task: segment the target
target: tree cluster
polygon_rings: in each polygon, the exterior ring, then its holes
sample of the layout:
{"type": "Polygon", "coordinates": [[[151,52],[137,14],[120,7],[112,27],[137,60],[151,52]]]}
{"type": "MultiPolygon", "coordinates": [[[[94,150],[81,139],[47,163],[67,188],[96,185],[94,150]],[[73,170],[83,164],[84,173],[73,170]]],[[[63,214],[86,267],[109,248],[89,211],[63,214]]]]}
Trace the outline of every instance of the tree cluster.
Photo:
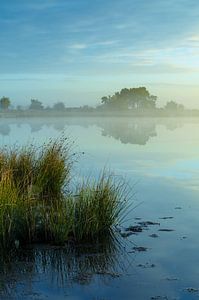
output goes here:
{"type": "Polygon", "coordinates": [[[181,104],[179,104],[173,101],[168,101],[170,102],[167,102],[164,108],[165,110],[170,111],[182,111],[184,110],[184,106],[181,104]]]}
{"type": "Polygon", "coordinates": [[[147,87],[141,87],[137,88],[131,88],[129,89],[125,88],[111,96],[105,96],[101,98],[101,103],[102,103],[101,107],[110,109],[119,110],[127,110],[132,109],[136,110],[155,109],[157,97],[153,95],[152,96],[146,88],[147,87]]]}
{"type": "Polygon", "coordinates": [[[10,99],[7,97],[3,96],[0,100],[0,109],[2,110],[6,110],[10,107],[11,103],[10,99]]]}

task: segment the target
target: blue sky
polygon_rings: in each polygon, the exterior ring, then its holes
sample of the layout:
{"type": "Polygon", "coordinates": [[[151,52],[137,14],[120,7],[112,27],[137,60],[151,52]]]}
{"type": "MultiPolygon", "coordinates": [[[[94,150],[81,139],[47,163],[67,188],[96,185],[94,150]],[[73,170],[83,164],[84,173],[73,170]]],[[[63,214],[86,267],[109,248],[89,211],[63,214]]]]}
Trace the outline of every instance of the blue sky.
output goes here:
{"type": "Polygon", "coordinates": [[[168,100],[175,100],[191,107],[199,107],[199,0],[193,0],[42,0],[5,0],[0,0],[0,96],[5,95],[10,96],[14,103],[28,104],[31,98],[38,98],[46,104],[62,101],[68,105],[97,104],[103,95],[111,94],[123,87],[146,85],[150,91],[158,96],[160,105],[164,104],[168,100]]]}

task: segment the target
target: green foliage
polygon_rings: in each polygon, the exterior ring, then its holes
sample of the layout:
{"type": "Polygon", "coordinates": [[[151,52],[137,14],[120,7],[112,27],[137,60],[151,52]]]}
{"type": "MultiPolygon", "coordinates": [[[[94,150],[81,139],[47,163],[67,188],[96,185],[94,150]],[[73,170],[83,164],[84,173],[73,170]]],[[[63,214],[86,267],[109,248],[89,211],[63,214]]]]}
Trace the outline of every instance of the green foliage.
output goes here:
{"type": "Polygon", "coordinates": [[[65,106],[63,102],[59,102],[57,103],[56,103],[53,105],[53,109],[56,110],[61,111],[65,110],[65,106]]]}
{"type": "Polygon", "coordinates": [[[55,244],[64,244],[70,237],[73,234],[72,229],[74,225],[74,202],[72,197],[68,197],[61,202],[59,201],[56,202],[56,205],[54,205],[50,208],[49,215],[49,222],[48,227],[51,237],[50,235],[51,241],[52,239],[55,244]]]}
{"type": "Polygon", "coordinates": [[[42,102],[38,101],[40,100],[35,99],[31,99],[31,103],[29,109],[32,110],[43,110],[43,106],[42,102]]]}
{"type": "Polygon", "coordinates": [[[11,102],[9,98],[4,96],[0,99],[0,108],[3,110],[7,110],[11,104],[11,102]]]}
{"type": "Polygon", "coordinates": [[[184,106],[181,104],[179,104],[173,101],[168,101],[170,102],[167,102],[165,106],[165,110],[172,111],[182,111],[184,110],[184,106]]]}
{"type": "Polygon", "coordinates": [[[125,110],[132,109],[140,110],[151,109],[155,109],[157,97],[152,95],[150,95],[149,91],[144,87],[141,87],[137,88],[131,88],[129,89],[125,88],[120,91],[121,92],[116,92],[113,96],[103,97],[102,98],[102,107],[112,109],[118,110],[119,109],[125,110]]]}
{"type": "Polygon", "coordinates": [[[14,245],[15,241],[20,240],[20,243],[40,240],[42,231],[42,239],[47,238],[47,223],[52,206],[58,203],[60,208],[64,198],[64,188],[68,185],[70,177],[69,174],[72,163],[69,156],[69,151],[70,145],[66,139],[61,139],[56,141],[50,141],[48,144],[44,144],[42,148],[37,149],[32,145],[28,147],[16,148],[9,149],[5,148],[1,150],[0,157],[0,217],[1,221],[0,232],[0,246],[5,247],[6,243],[14,245]],[[42,224],[41,220],[47,221],[42,224]],[[41,228],[41,223],[43,227],[41,228]]]}
{"type": "Polygon", "coordinates": [[[90,184],[87,182],[82,184],[79,188],[77,192],[77,196],[75,202],[75,213],[74,232],[76,240],[89,239],[94,239],[98,235],[103,235],[112,228],[112,225],[117,224],[122,213],[126,205],[127,195],[124,183],[120,181],[118,183],[113,176],[109,175],[106,176],[105,172],[103,172],[99,179],[90,184]]]}
{"type": "Polygon", "coordinates": [[[59,198],[68,184],[70,180],[70,173],[72,165],[72,160],[71,162],[70,157],[69,150],[70,146],[66,139],[56,140],[55,142],[51,141],[46,145],[42,149],[39,155],[36,168],[37,176],[36,175],[35,185],[41,197],[46,199],[53,198],[59,198]]]}
{"type": "Polygon", "coordinates": [[[14,148],[10,150],[6,149],[2,153],[2,157],[4,157],[4,163],[3,165],[4,169],[9,169],[12,173],[14,183],[20,193],[28,192],[32,187],[33,181],[34,181],[34,177],[36,174],[36,163],[35,150],[36,150],[34,146],[30,146],[32,147],[26,147],[19,149],[20,150],[14,148]],[[6,151],[7,153],[4,152],[6,151]]]}

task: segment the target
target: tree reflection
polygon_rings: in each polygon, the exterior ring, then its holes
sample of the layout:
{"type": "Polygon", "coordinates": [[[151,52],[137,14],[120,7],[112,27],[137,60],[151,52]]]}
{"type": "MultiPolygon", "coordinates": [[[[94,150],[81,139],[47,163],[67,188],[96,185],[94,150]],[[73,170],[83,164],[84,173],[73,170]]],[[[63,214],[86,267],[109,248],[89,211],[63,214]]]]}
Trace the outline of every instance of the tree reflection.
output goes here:
{"type": "Polygon", "coordinates": [[[132,121],[128,121],[124,120],[122,121],[116,122],[112,123],[112,122],[108,123],[108,122],[104,123],[102,129],[102,135],[112,137],[118,140],[123,144],[131,144],[144,145],[148,142],[151,137],[155,137],[157,135],[156,130],[156,123],[154,122],[147,122],[143,120],[132,121]]]}
{"type": "MultiPolygon", "coordinates": [[[[94,125],[101,129],[101,135],[107,137],[111,137],[119,141],[123,144],[146,145],[151,138],[157,136],[157,126],[165,126],[167,130],[172,131],[184,125],[186,121],[182,119],[174,119],[166,118],[162,119],[154,118],[118,118],[115,117],[111,118],[107,117],[101,118],[86,117],[80,118],[55,118],[43,118],[21,119],[12,120],[12,125],[17,127],[20,126],[19,130],[23,130],[23,126],[29,125],[31,129],[31,133],[35,133],[41,131],[45,127],[53,129],[58,132],[68,131],[68,127],[73,126],[81,126],[79,127],[87,128],[94,125]]],[[[0,124],[0,135],[7,136],[11,134],[10,122],[8,121],[0,124]]]]}
{"type": "Polygon", "coordinates": [[[4,136],[8,136],[10,133],[10,126],[7,124],[0,124],[0,135],[4,136]]]}

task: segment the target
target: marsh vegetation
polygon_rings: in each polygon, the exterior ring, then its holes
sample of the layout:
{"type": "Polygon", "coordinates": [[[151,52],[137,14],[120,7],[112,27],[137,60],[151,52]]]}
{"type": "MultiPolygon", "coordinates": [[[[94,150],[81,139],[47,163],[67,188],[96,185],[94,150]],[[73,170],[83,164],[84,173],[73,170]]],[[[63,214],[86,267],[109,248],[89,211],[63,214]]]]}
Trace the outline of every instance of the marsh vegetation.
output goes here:
{"type": "Polygon", "coordinates": [[[70,241],[77,243],[84,241],[90,242],[97,239],[106,233],[111,233],[114,224],[118,223],[126,204],[126,189],[124,183],[109,174],[102,172],[98,179],[92,180],[84,180],[83,184],[78,183],[76,187],[71,188],[71,172],[75,157],[75,153],[72,152],[70,141],[66,138],[62,138],[53,140],[37,148],[33,144],[26,147],[13,147],[9,148],[5,147],[0,151],[0,245],[1,249],[14,249],[30,243],[49,243],[62,245],[70,241]]]}

